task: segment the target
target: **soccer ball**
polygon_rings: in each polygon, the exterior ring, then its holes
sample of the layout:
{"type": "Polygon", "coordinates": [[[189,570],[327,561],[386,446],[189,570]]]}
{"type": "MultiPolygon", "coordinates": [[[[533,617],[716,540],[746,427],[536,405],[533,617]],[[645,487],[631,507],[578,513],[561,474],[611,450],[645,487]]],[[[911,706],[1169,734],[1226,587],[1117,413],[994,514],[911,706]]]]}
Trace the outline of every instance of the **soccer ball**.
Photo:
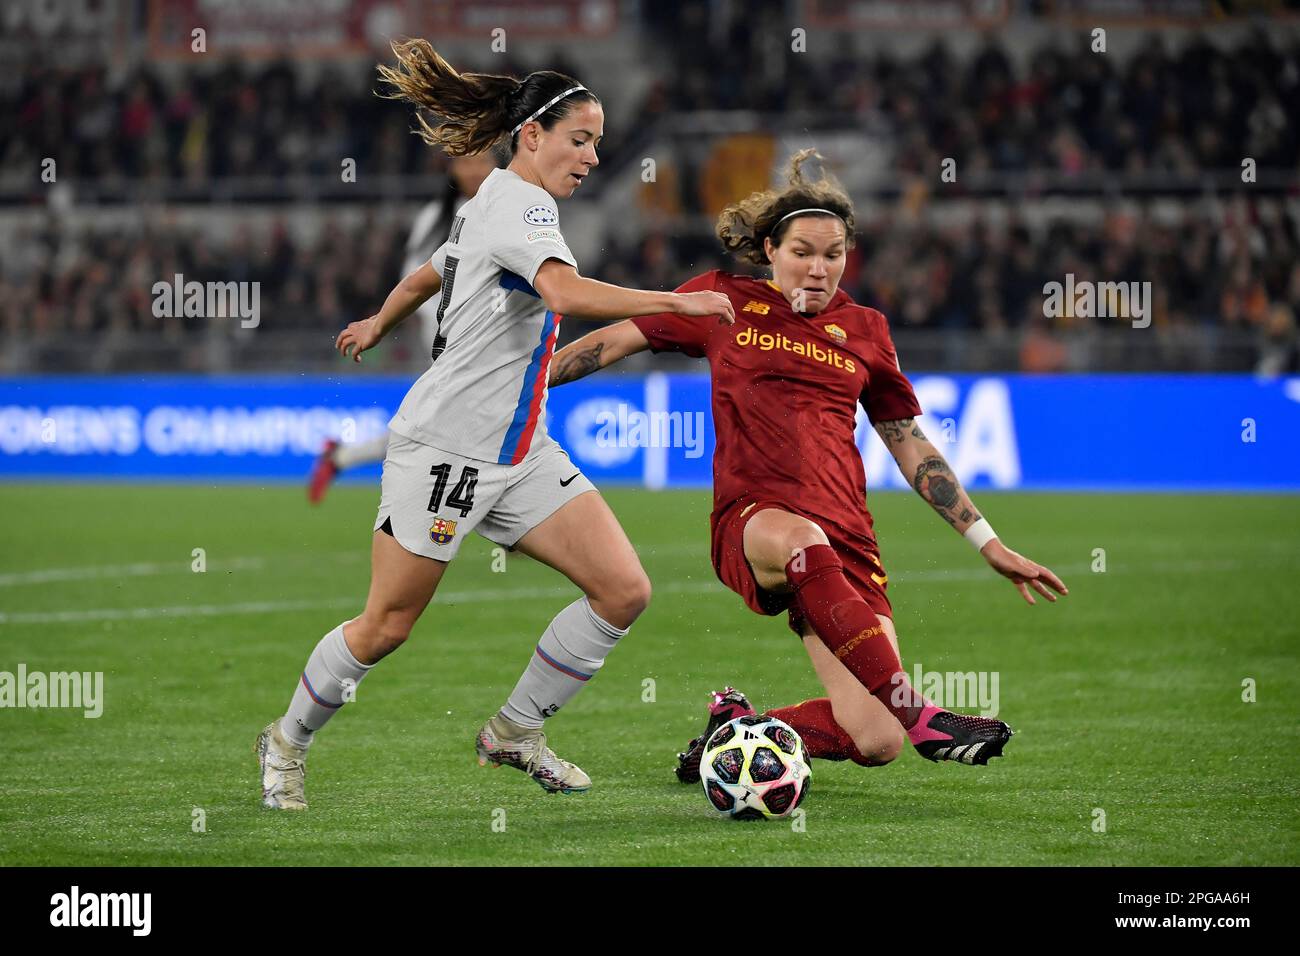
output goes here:
{"type": "Polygon", "coordinates": [[[737,718],[718,728],[706,743],[700,766],[701,781],[710,804],[717,812],[735,819],[781,818],[789,815],[807,795],[811,783],[809,762],[802,740],[790,726],[778,719],[765,716],[745,716],[737,718]]]}

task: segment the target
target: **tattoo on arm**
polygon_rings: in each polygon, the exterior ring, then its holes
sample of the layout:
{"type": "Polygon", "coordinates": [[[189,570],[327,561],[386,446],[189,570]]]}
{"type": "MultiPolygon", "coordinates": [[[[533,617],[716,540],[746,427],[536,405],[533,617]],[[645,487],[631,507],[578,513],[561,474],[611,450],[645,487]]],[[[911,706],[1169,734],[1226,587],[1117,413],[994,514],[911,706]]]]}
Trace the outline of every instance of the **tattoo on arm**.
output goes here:
{"type": "Polygon", "coordinates": [[[602,368],[600,358],[605,343],[597,343],[589,348],[583,349],[566,348],[557,355],[551,366],[548,385],[552,387],[582,378],[602,368]]]}
{"type": "Polygon", "coordinates": [[[967,493],[962,487],[946,461],[928,440],[913,418],[876,423],[875,428],[905,474],[913,472],[911,482],[918,494],[955,529],[963,532],[980,517],[967,493]]]}
{"type": "Polygon", "coordinates": [[[896,445],[902,444],[909,436],[921,440],[926,440],[923,432],[913,418],[908,418],[877,423],[874,427],[886,445],[892,452],[896,445]]]}
{"type": "Polygon", "coordinates": [[[926,456],[919,464],[913,479],[913,487],[950,525],[967,527],[980,518],[968,496],[956,478],[947,462],[939,455],[926,456]]]}

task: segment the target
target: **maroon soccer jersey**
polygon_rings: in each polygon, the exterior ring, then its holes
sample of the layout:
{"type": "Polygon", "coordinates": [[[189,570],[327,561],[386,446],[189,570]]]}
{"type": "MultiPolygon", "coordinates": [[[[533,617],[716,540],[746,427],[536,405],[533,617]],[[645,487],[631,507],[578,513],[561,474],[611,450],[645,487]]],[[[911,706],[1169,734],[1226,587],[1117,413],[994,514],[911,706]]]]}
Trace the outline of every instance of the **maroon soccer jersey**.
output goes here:
{"type": "Polygon", "coordinates": [[[912,388],[899,368],[886,319],[880,312],[858,305],[840,289],[824,311],[811,317],[795,313],[774,283],[714,270],[687,281],[676,292],[714,290],[730,296],[737,317],[734,326],[670,313],[632,318],[655,352],[674,351],[709,359],[716,444],[714,466],[715,515],[741,497],[785,500],[810,513],[871,536],[862,459],[854,441],[856,406],[861,401],[872,423],[915,417],[922,413],[912,388]]]}

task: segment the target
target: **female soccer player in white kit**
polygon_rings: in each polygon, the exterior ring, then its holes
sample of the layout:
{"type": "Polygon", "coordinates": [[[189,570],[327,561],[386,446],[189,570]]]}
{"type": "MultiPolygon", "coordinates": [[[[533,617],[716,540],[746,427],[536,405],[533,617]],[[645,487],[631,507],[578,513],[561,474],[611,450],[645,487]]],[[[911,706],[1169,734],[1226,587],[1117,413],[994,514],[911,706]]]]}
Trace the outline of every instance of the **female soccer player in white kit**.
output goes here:
{"type": "MultiPolygon", "coordinates": [[[[448,182],[442,195],[430,201],[417,213],[408,238],[402,275],[415,271],[445,243],[459,208],[477,193],[478,188],[496,166],[491,153],[452,157],[447,176],[448,182]]],[[[353,442],[345,442],[332,439],[326,442],[309,478],[307,493],[310,503],[318,505],[339,473],[362,465],[385,460],[390,434],[386,431],[375,438],[353,442]]],[[[438,302],[427,301],[412,313],[418,319],[425,351],[430,354],[441,353],[444,343],[438,337],[438,302]]]]}
{"type": "Polygon", "coordinates": [[[517,766],[550,792],[586,791],[591,779],[548,749],[542,725],[591,678],[649,601],[650,584],[631,545],[606,502],[545,431],[546,384],[561,313],[608,320],[665,312],[733,322],[729,298],[717,292],[676,293],[629,290],[581,277],[560,231],[555,199],[570,197],[595,166],[604,124],[600,101],[573,78],[545,70],[523,79],[457,72],[422,39],[393,45],[399,65],[379,72],[401,98],[439,118],[435,126],[419,117],[422,138],[454,155],[479,153],[509,136],[510,164],[492,172],[457,216],[446,244],[391,292],[377,316],[348,325],[335,346],[355,360],[426,300],[439,292],[438,323],[446,348],[411,389],[394,415],[373,539],[371,585],[363,613],[326,633],[307,661],[286,714],[263,729],[257,741],[264,806],[281,809],[305,809],[305,754],[315,734],[351,695],[373,665],[404,642],[466,534],[475,530],[493,542],[522,552],[560,571],[584,593],[550,622],[508,701],[476,735],[479,762],[517,766]]]}

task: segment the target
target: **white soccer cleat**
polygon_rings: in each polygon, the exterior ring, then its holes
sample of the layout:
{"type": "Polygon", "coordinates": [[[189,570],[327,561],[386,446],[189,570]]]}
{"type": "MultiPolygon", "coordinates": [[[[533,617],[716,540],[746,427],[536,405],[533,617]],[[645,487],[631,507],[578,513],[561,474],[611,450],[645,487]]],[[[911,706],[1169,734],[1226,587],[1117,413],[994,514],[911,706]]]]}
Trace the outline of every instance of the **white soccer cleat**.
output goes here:
{"type": "Polygon", "coordinates": [[[581,769],[569,762],[561,759],[547,746],[545,733],[539,729],[526,728],[498,714],[489,720],[477,734],[476,749],[480,766],[491,764],[495,766],[508,765],[524,771],[549,793],[567,793],[584,792],[590,788],[591,780],[581,769]]]}
{"type": "Polygon", "coordinates": [[[280,721],[276,720],[265,728],[258,736],[255,747],[261,769],[262,803],[266,808],[292,810],[307,810],[305,795],[305,764],[306,748],[297,747],[283,737],[279,728],[280,721]]]}

